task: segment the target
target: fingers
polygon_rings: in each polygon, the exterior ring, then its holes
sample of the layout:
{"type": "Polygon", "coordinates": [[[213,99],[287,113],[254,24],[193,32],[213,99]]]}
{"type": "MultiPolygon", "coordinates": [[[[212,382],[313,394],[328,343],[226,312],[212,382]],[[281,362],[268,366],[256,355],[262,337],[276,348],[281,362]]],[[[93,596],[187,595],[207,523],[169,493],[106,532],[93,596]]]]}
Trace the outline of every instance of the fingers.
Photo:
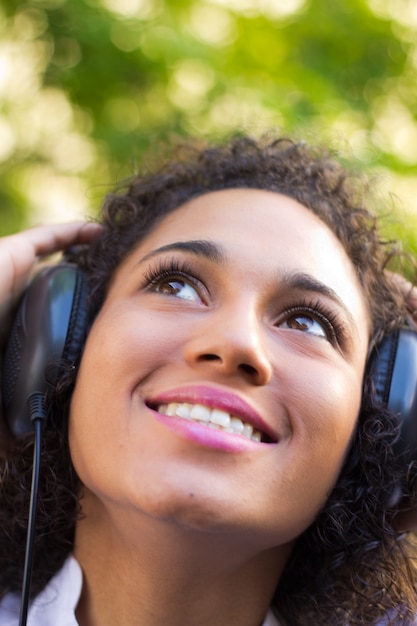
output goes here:
{"type": "MultiPolygon", "coordinates": [[[[73,223],[38,226],[30,230],[25,232],[32,245],[37,256],[44,256],[64,249],[72,245],[79,243],[89,243],[101,233],[102,227],[98,224],[86,222],[71,222],[73,223]]],[[[11,237],[18,237],[24,233],[19,233],[11,237]]]]}
{"type": "Polygon", "coordinates": [[[62,250],[76,243],[88,243],[98,236],[102,228],[99,224],[84,222],[73,222],[65,224],[41,225],[6,237],[0,238],[0,262],[5,255],[13,254],[16,245],[20,251],[25,252],[33,258],[44,256],[62,250]]]}
{"type": "Polygon", "coordinates": [[[38,258],[57,252],[77,243],[89,243],[100,234],[102,227],[98,224],[83,222],[74,222],[66,224],[59,224],[38,226],[7,237],[0,238],[0,265],[1,269],[0,290],[0,296],[5,288],[13,288],[15,283],[21,281],[22,276],[32,269],[33,265],[38,258]]]}

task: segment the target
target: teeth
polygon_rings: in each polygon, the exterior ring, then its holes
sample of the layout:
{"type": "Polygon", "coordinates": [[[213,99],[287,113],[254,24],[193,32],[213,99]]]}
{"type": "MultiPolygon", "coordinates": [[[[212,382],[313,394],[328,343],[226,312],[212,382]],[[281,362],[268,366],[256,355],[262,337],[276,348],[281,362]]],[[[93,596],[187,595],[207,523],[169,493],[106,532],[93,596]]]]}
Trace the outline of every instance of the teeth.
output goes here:
{"type": "Polygon", "coordinates": [[[247,424],[244,424],[243,433],[246,437],[251,438],[253,433],[253,427],[249,424],[245,423],[247,424]]]}
{"type": "Polygon", "coordinates": [[[192,405],[190,404],[185,403],[183,404],[178,404],[176,410],[175,415],[187,419],[191,419],[191,413],[192,405]]]}
{"type": "Polygon", "coordinates": [[[160,411],[168,416],[174,416],[176,415],[176,411],[178,407],[178,404],[174,403],[170,403],[172,404],[162,406],[159,408],[164,409],[160,411]]]}
{"type": "Polygon", "coordinates": [[[239,418],[219,409],[211,409],[208,407],[200,404],[180,403],[161,404],[157,409],[163,415],[180,417],[185,419],[203,423],[213,429],[224,430],[230,433],[237,434],[257,442],[261,442],[261,431],[253,429],[252,425],[244,422],[239,418]]]}
{"type": "Polygon", "coordinates": [[[210,409],[202,405],[193,405],[191,411],[190,415],[192,419],[204,422],[209,422],[210,420],[210,416],[211,412],[210,409]]]}
{"type": "Polygon", "coordinates": [[[225,428],[229,427],[230,423],[231,423],[231,419],[230,415],[226,412],[218,409],[214,409],[211,411],[210,422],[211,422],[225,428]]]}
{"type": "Polygon", "coordinates": [[[232,417],[230,420],[230,427],[236,431],[237,432],[242,434],[244,431],[244,426],[243,421],[236,417],[232,417]]]}

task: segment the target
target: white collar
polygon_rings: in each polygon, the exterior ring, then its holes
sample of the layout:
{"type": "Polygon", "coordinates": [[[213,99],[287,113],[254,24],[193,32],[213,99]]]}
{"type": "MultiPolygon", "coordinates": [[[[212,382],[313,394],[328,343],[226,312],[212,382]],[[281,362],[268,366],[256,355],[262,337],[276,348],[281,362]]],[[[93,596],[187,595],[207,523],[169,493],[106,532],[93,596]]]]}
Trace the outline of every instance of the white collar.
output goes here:
{"type": "MultiPolygon", "coordinates": [[[[29,608],[27,626],[72,626],[79,626],[75,616],[75,612],[81,594],[83,579],[81,567],[73,556],[69,556],[62,568],[51,580],[45,588],[35,599],[29,608]]],[[[20,597],[15,594],[8,594],[0,604],[0,626],[16,626],[18,622],[20,606],[20,597]]],[[[279,626],[279,622],[269,610],[262,626],[279,626]]]]}
{"type": "MultiPolygon", "coordinates": [[[[75,610],[80,597],[82,586],[82,571],[74,557],[70,556],[62,568],[51,580],[41,593],[33,601],[29,609],[27,622],[27,626],[58,626],[79,626],[75,617],[75,610]]],[[[13,594],[8,594],[0,604],[0,626],[17,626],[20,608],[20,596],[13,594]]]]}

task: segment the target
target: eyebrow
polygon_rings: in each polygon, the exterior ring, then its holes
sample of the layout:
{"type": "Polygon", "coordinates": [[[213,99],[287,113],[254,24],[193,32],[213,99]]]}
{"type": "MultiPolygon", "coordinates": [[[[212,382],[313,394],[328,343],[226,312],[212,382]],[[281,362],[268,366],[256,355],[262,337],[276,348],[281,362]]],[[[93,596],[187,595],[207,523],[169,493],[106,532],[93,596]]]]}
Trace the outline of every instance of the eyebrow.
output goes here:
{"type": "Polygon", "coordinates": [[[343,310],[351,325],[355,326],[355,321],[351,312],[342,299],[335,290],[311,275],[303,272],[289,272],[280,277],[280,282],[281,282],[291,289],[296,289],[316,293],[330,299],[343,310]]]}
{"type": "Polygon", "coordinates": [[[151,251],[139,260],[139,264],[148,260],[160,254],[172,251],[183,251],[208,260],[218,264],[225,262],[227,256],[223,247],[209,240],[192,240],[188,241],[179,241],[168,244],[151,251]]]}

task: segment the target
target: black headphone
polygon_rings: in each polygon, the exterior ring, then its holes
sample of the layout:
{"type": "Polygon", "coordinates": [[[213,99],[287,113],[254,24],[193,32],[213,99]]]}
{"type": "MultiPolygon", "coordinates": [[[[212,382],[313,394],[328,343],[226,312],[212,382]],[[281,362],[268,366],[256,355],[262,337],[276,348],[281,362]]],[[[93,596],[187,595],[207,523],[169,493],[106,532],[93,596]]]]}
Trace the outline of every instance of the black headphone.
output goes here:
{"type": "MultiPolygon", "coordinates": [[[[19,436],[33,430],[26,401],[33,391],[45,393],[49,385],[54,384],[58,378],[60,364],[67,366],[76,366],[80,359],[87,332],[88,317],[87,310],[88,291],[86,278],[77,266],[67,263],[61,263],[42,270],[30,285],[23,297],[16,316],[5,353],[2,376],[2,394],[6,419],[12,434],[19,436]]],[[[401,422],[401,435],[396,451],[408,463],[413,459],[417,461],[417,332],[409,328],[402,328],[389,334],[373,352],[367,371],[372,380],[378,401],[399,415],[401,422]]]]}
{"type": "Polygon", "coordinates": [[[44,395],[48,388],[56,384],[62,367],[78,366],[87,333],[88,319],[88,291],[86,278],[80,268],[73,264],[63,262],[45,268],[38,273],[25,292],[18,308],[5,350],[1,381],[4,412],[10,431],[17,437],[33,431],[33,427],[27,402],[32,392],[39,392],[44,395]]]}

